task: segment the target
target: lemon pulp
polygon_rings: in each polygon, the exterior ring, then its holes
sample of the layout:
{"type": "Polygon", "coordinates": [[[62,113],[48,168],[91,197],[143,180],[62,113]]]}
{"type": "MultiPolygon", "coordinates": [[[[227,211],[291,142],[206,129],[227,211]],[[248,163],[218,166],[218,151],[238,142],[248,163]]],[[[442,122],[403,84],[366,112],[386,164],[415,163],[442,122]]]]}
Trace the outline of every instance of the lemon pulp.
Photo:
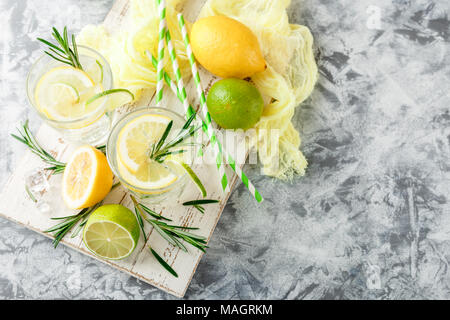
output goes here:
{"type": "Polygon", "coordinates": [[[64,171],[62,191],[64,200],[68,207],[72,209],[79,209],[89,207],[101,201],[108,194],[111,189],[113,180],[113,174],[107,162],[105,155],[100,151],[90,146],[83,146],[75,150],[68,162],[64,171]]]}

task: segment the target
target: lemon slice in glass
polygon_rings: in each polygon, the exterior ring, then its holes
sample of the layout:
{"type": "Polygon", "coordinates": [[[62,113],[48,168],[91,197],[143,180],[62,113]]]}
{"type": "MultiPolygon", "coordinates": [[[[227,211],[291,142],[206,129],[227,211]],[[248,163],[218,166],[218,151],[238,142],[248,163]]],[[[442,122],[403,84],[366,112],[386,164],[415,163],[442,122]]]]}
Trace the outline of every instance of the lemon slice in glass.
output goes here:
{"type": "Polygon", "coordinates": [[[163,164],[156,162],[153,160],[146,160],[141,164],[136,172],[130,172],[122,163],[118,158],[118,170],[123,179],[132,186],[131,189],[141,189],[141,192],[145,194],[153,194],[152,190],[162,189],[168,187],[176,181],[179,175],[172,168],[168,168],[165,163],[163,164]],[[148,192],[144,191],[148,189],[148,192]]]}
{"type": "Polygon", "coordinates": [[[123,127],[119,133],[117,143],[117,165],[119,172],[123,179],[133,186],[140,189],[158,189],[167,187],[177,180],[180,172],[179,166],[173,161],[168,161],[163,163],[159,163],[150,159],[151,146],[158,142],[171,119],[165,116],[154,114],[145,114],[132,120],[123,127]]]}
{"type": "Polygon", "coordinates": [[[102,258],[115,260],[122,259],[130,255],[135,248],[139,240],[140,230],[138,223],[134,214],[127,208],[121,205],[112,204],[102,206],[95,210],[89,218],[84,228],[83,235],[84,242],[87,248],[96,255],[102,258]]]}
{"type": "Polygon", "coordinates": [[[35,91],[35,100],[38,109],[46,115],[49,119],[62,121],[78,119],[96,110],[104,101],[97,101],[90,104],[86,105],[87,100],[96,94],[103,91],[102,84],[96,84],[88,74],[82,70],[68,66],[64,66],[53,68],[41,77],[36,86],[35,91]]]}
{"type": "Polygon", "coordinates": [[[117,152],[122,163],[132,172],[136,172],[139,168],[149,157],[149,151],[152,145],[158,142],[171,119],[165,116],[154,114],[145,114],[130,121],[123,127],[119,133],[117,143],[117,152]]]}
{"type": "Polygon", "coordinates": [[[57,83],[53,83],[51,86],[50,84],[49,93],[49,98],[53,100],[54,101],[60,101],[69,100],[66,102],[70,102],[78,103],[80,99],[80,95],[77,89],[73,86],[67,83],[61,82],[57,83]]]}

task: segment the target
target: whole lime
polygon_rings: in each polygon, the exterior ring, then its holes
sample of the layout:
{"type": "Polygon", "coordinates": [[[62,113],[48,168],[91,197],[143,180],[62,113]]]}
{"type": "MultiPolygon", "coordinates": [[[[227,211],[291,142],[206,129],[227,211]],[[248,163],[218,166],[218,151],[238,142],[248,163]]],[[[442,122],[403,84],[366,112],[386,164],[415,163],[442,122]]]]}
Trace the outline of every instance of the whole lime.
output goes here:
{"type": "Polygon", "coordinates": [[[84,242],[87,248],[96,255],[102,258],[115,260],[122,259],[130,255],[135,248],[139,240],[140,232],[140,228],[136,217],[132,211],[121,205],[113,204],[104,205],[96,209],[90,216],[84,228],[83,237],[84,242]]]}
{"type": "Polygon", "coordinates": [[[253,85],[247,81],[234,78],[228,78],[216,82],[211,88],[207,97],[207,104],[210,115],[217,124],[223,128],[228,129],[248,129],[254,126],[260,119],[262,115],[264,103],[261,95],[258,89],[253,85]]]}

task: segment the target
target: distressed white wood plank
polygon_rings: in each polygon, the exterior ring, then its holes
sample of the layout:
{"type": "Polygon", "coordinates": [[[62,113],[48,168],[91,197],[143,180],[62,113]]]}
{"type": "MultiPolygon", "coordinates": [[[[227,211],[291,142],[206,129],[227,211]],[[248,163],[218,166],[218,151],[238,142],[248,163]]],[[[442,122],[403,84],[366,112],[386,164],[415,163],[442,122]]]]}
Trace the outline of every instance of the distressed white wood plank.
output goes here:
{"type": "MultiPolygon", "coordinates": [[[[119,261],[111,261],[99,260],[179,297],[184,296],[203,253],[186,243],[187,253],[169,244],[146,223],[145,228],[148,239],[147,243],[141,238],[135,251],[126,259],[119,261]],[[171,276],[154,258],[148,249],[149,244],[180,274],[178,278],[171,276]]],[[[41,213],[27,195],[24,188],[24,178],[32,170],[45,167],[41,160],[28,150],[22,160],[8,181],[0,195],[0,215],[47,236],[44,231],[56,223],[49,218],[73,214],[75,211],[67,209],[64,204],[60,193],[61,175],[51,176],[49,181],[51,187],[42,197],[51,207],[51,212],[41,213]]],[[[214,164],[212,152],[206,152],[205,157],[210,157],[208,164],[194,164],[193,168],[203,182],[208,192],[208,198],[219,199],[219,204],[206,205],[204,215],[191,207],[181,206],[184,201],[202,198],[195,184],[190,182],[176,203],[153,207],[154,211],[161,212],[176,224],[200,228],[194,232],[210,239],[230,193],[224,194],[219,183],[219,176],[214,164]]],[[[46,150],[50,150],[57,159],[65,162],[77,145],[66,143],[55,130],[44,124],[37,133],[37,139],[46,150]]],[[[128,0],[117,0],[104,22],[105,27],[111,32],[118,30],[125,20],[129,6],[128,0]]],[[[137,107],[153,105],[154,90],[145,91],[140,100],[120,108],[115,115],[115,122],[119,118],[137,107]]],[[[133,210],[133,205],[125,189],[118,187],[107,196],[103,203],[120,203],[133,210]]],[[[204,2],[205,1],[187,1],[182,9],[187,20],[194,21],[204,2]]],[[[183,114],[183,107],[171,92],[165,87],[163,106],[183,114]]],[[[85,247],[80,236],[71,239],[70,234],[60,242],[96,259],[85,247]]],[[[195,108],[199,107],[194,83],[192,79],[186,82],[186,87],[190,101],[195,108]]],[[[207,90],[217,79],[200,67],[203,87],[207,90]]],[[[227,168],[231,190],[237,181],[237,177],[227,168]]],[[[231,139],[243,143],[243,135],[234,132],[231,139]]],[[[229,150],[232,154],[235,150],[229,150]]]]}

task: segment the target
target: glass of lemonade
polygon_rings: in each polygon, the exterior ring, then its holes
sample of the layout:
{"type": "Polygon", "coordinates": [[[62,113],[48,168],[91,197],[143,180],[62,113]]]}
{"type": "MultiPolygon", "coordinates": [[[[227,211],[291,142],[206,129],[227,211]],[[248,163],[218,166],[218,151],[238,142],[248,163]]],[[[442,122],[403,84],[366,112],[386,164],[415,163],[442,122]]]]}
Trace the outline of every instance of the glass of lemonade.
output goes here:
{"type": "Polygon", "coordinates": [[[188,175],[183,167],[182,163],[189,165],[192,163],[192,148],[188,146],[185,153],[166,157],[162,163],[152,160],[150,156],[153,146],[157,144],[171,120],[173,121],[172,129],[166,139],[167,143],[173,140],[185,123],[185,119],[180,115],[166,108],[150,107],[144,107],[128,114],[118,121],[112,130],[107,142],[107,157],[109,165],[122,184],[134,194],[139,202],[146,204],[157,204],[163,201],[177,201],[189,180],[188,175]]]}
{"type": "Polygon", "coordinates": [[[29,72],[27,80],[27,92],[30,103],[38,113],[48,124],[62,132],[63,136],[70,141],[75,141],[93,144],[104,142],[111,128],[111,116],[108,106],[108,95],[89,102],[93,96],[106,90],[112,89],[113,83],[112,73],[109,64],[99,53],[92,49],[78,44],[79,59],[82,66],[82,70],[60,62],[45,54],[36,61],[29,72]]]}

